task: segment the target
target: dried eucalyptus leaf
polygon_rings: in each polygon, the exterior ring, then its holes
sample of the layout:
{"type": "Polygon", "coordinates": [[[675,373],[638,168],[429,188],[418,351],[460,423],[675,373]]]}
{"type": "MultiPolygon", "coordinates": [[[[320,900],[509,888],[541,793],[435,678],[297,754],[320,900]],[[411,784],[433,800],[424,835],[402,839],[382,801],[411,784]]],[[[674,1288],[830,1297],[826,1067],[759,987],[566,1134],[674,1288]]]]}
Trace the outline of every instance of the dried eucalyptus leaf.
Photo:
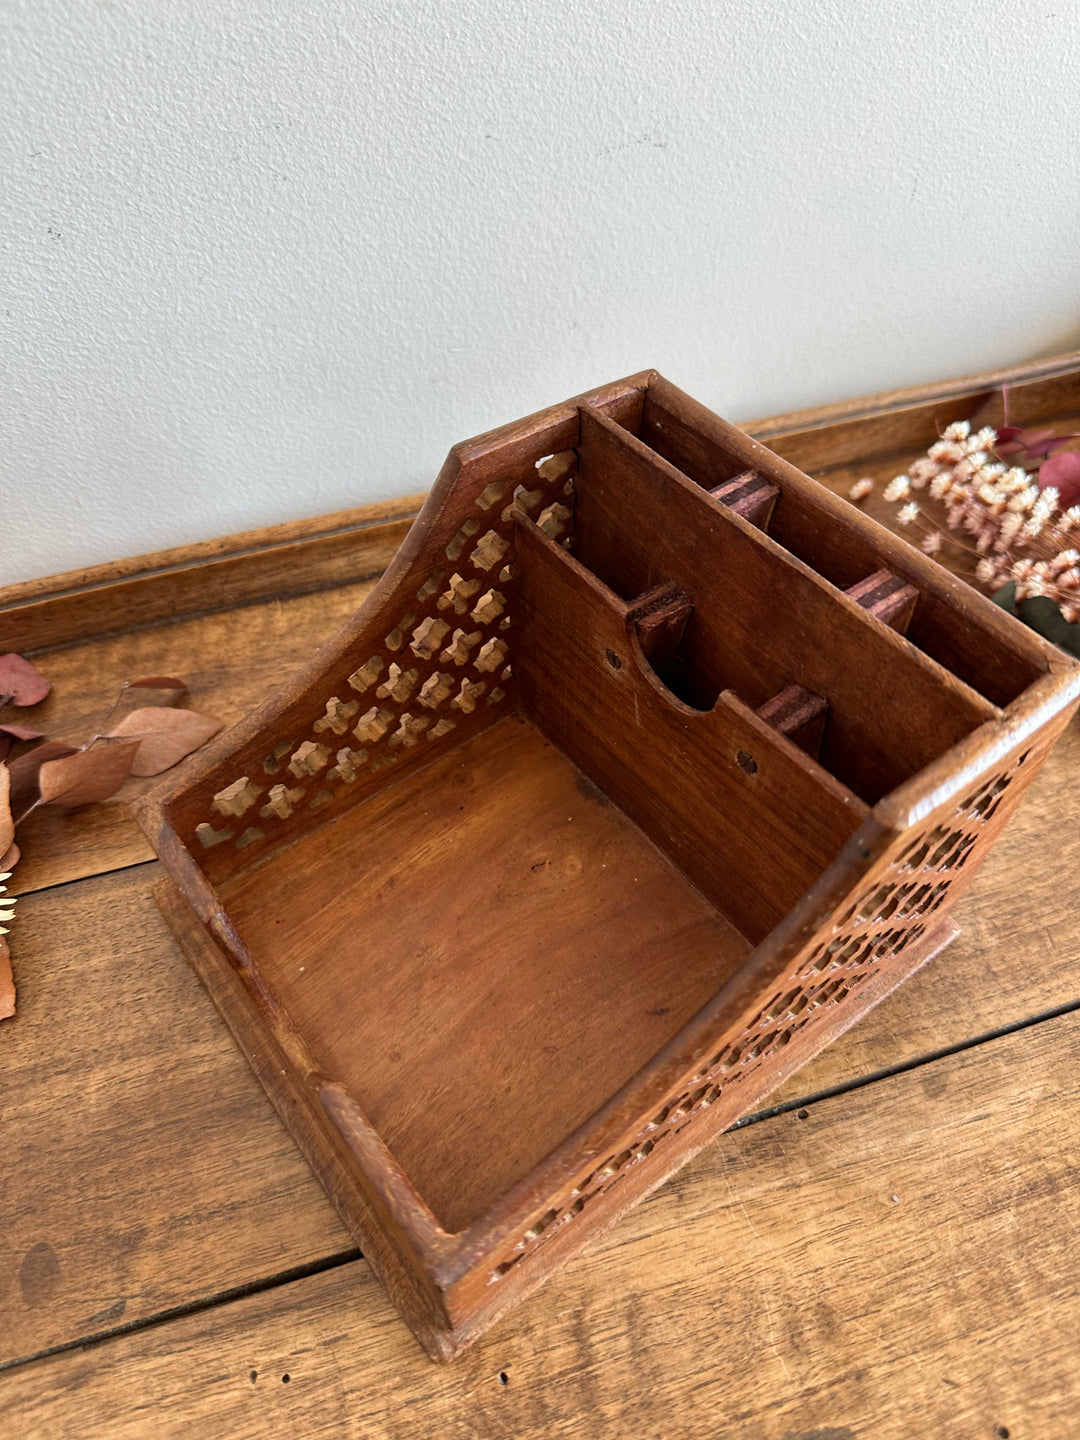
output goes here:
{"type": "Polygon", "coordinates": [[[1058,491],[1059,506],[1063,511],[1080,502],[1080,451],[1068,451],[1054,455],[1043,463],[1039,472],[1039,484],[1042,490],[1052,487],[1058,491]]]}
{"type": "Polygon", "coordinates": [[[9,762],[8,768],[11,776],[11,807],[16,826],[40,799],[39,775],[43,765],[49,761],[76,754],[76,747],[57,741],[47,741],[32,750],[9,762]]]}
{"type": "Polygon", "coordinates": [[[40,768],[39,785],[43,803],[79,805],[105,800],[117,792],[130,773],[139,745],[137,740],[103,738],[86,748],[66,757],[48,761],[40,768]]]}
{"type": "Polygon", "coordinates": [[[1001,607],[1011,614],[1016,615],[1016,581],[1009,581],[994,593],[991,597],[993,603],[1001,607]]]}
{"type": "Polygon", "coordinates": [[[22,706],[33,705],[44,699],[51,689],[51,685],[32,663],[12,651],[0,656],[0,696],[10,697],[11,703],[22,706]]]}
{"type": "Polygon", "coordinates": [[[11,790],[11,778],[10,773],[6,765],[0,764],[0,854],[4,854],[14,842],[14,822],[12,817],[10,800],[11,790]]]}
{"type": "Polygon", "coordinates": [[[10,950],[4,935],[0,935],[0,1020],[12,1017],[15,1013],[15,992],[13,976],[11,965],[10,950]]]}
{"type": "Polygon", "coordinates": [[[1049,597],[1039,596],[1021,601],[1017,607],[1017,615],[1027,625],[1052,643],[1060,645],[1070,638],[1072,627],[1065,619],[1057,605],[1049,597]]]}
{"type": "Polygon", "coordinates": [[[194,711],[146,707],[131,711],[110,734],[114,736],[138,737],[140,741],[138,753],[132,767],[132,774],[138,776],[156,775],[169,768],[200,746],[222,728],[222,722],[194,711]]]}
{"type": "Polygon", "coordinates": [[[0,729],[0,761],[5,760],[16,742],[29,741],[43,738],[43,733],[31,727],[17,724],[1,724],[0,729]]]}
{"type": "Polygon", "coordinates": [[[15,723],[0,724],[0,732],[18,741],[29,741],[43,738],[43,732],[28,726],[15,723]]]}

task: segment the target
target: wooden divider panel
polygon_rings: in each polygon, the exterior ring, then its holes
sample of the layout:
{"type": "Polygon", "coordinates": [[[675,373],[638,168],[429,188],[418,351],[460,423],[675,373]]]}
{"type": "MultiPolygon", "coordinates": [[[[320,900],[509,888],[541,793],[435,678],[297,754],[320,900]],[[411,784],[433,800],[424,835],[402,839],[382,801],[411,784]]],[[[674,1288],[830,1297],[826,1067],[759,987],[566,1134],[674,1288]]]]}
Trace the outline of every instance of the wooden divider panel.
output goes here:
{"type": "Polygon", "coordinates": [[[1037,641],[1004,624],[983,599],[942,570],[936,570],[902,542],[819,487],[793,467],[658,376],[646,392],[639,435],[642,441],[707,491],[751,467],[781,489],[772,512],[769,534],[781,545],[844,590],[884,566],[914,582],[921,594],[907,634],[915,644],[996,705],[1008,704],[1048,668],[1037,641]]]}
{"type": "Polygon", "coordinates": [[[752,943],[758,943],[798,901],[868,813],[866,806],[734,695],[722,694],[710,712],[697,711],[675,699],[660,683],[638,645],[632,610],[524,516],[517,521],[517,607],[521,619],[514,671],[526,713],[617,805],[625,811],[752,943]]]}
{"type": "Polygon", "coordinates": [[[755,709],[792,684],[824,697],[830,708],[821,749],[823,765],[865,801],[872,804],[997,712],[993,706],[779,547],[618,426],[585,408],[582,413],[573,538],[573,551],[581,563],[626,601],[667,581],[682,587],[694,605],[674,665],[663,677],[687,704],[709,710],[722,690],[731,689],[755,709]]]}

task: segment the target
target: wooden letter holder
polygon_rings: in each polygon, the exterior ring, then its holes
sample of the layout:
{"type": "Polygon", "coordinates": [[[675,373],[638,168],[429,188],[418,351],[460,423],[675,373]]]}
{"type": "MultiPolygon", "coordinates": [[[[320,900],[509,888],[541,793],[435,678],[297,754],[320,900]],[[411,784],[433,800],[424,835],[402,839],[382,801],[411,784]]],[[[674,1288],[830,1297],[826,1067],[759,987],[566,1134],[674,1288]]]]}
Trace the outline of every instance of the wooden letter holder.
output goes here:
{"type": "Polygon", "coordinates": [[[456,447],[398,556],[356,616],[267,705],[188,763],[180,785],[146,803],[141,818],[169,873],[159,901],[239,1044],[404,1318],[434,1358],[448,1359],[612,1220],[765,1096],[955,936],[950,913],[1078,703],[1080,668],[982,597],[649,371],[456,447]]]}

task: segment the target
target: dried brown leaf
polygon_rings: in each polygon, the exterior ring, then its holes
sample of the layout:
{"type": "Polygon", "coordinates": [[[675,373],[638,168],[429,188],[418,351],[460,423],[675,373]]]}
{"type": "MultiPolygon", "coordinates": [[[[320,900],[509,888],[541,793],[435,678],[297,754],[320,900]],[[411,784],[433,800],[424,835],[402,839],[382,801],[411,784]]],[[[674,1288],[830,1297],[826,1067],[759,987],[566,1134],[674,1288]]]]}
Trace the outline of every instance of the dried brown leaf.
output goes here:
{"type": "Polygon", "coordinates": [[[21,854],[18,844],[12,843],[0,859],[0,872],[8,872],[12,871],[19,861],[21,854]]]}
{"type": "Polygon", "coordinates": [[[29,741],[43,738],[43,732],[22,724],[12,723],[0,724],[0,732],[17,741],[29,741]]]}
{"type": "Polygon", "coordinates": [[[0,656],[0,699],[22,706],[33,705],[44,699],[51,689],[50,684],[31,662],[12,651],[0,656]]]}
{"type": "Polygon", "coordinates": [[[6,765],[0,764],[0,854],[5,853],[14,842],[14,822],[12,818],[10,799],[11,789],[11,775],[6,765]]]}
{"type": "Polygon", "coordinates": [[[201,745],[222,728],[222,722],[194,711],[145,707],[130,712],[110,733],[114,736],[137,737],[140,741],[138,753],[132,766],[132,774],[138,776],[156,775],[169,768],[201,745]]]}
{"type": "Polygon", "coordinates": [[[0,724],[0,761],[6,760],[16,741],[29,741],[43,738],[43,733],[31,727],[13,723],[11,724],[0,724]]]}
{"type": "Polygon", "coordinates": [[[40,799],[39,780],[40,771],[46,762],[76,753],[76,747],[57,741],[47,741],[8,763],[11,779],[11,807],[14,820],[17,826],[40,799]]]}
{"type": "Polygon", "coordinates": [[[15,990],[11,963],[10,950],[5,936],[0,935],[0,1020],[12,1017],[15,1013],[15,990]]]}
{"type": "Polygon", "coordinates": [[[116,793],[129,775],[139,746],[136,740],[102,738],[87,748],[65,757],[48,761],[40,767],[39,783],[42,802],[72,806],[102,801],[116,793]]]}

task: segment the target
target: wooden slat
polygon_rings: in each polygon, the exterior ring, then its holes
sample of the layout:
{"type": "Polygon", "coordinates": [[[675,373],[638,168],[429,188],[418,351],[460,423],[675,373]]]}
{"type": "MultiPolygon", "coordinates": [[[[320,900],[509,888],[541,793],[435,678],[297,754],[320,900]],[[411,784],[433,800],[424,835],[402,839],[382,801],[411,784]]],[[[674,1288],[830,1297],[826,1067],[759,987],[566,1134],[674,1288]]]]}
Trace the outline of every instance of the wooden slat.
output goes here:
{"type": "MultiPolygon", "coordinates": [[[[96,733],[124,681],[146,674],[178,675],[191,687],[185,703],[231,724],[263,700],[322,643],[328,640],[371,590],[372,580],[324,592],[260,604],[81,642],[52,651],[38,662],[54,686],[49,698],[24,714],[52,737],[79,743],[96,733]]],[[[110,801],[69,811],[45,807],[27,820],[18,833],[23,855],[9,888],[17,894],[151,859],[153,852],[129,812],[128,803],[156,781],[129,780],[122,793],[110,801]]]]}
{"type": "Polygon", "coordinates": [[[163,873],[156,863],[25,898],[11,927],[18,992],[18,1014],[0,1030],[4,1157],[0,1181],[0,1363],[140,1319],[353,1246],[327,1199],[274,1114],[152,900],[149,885],[163,873]]]}
{"type": "Polygon", "coordinates": [[[35,651],[109,633],[261,601],[328,589],[375,577],[386,568],[408,531],[425,496],[413,495],[311,519],[275,526],[11,586],[0,588],[0,650],[35,651]]]}
{"type": "Polygon", "coordinates": [[[1070,1015],[859,1091],[724,1137],[453,1366],[435,1370],[414,1344],[360,1264],[351,1265],[154,1328],[0,1376],[0,1405],[13,1434],[129,1437],[190,1435],[344,1437],[512,1436],[520,1440],[589,1431],[626,1437],[747,1435],[759,1440],[910,1440],[910,1435],[1065,1438],[1075,1432],[1075,1369],[1072,1336],[1080,1319],[1072,1240],[1080,1219],[1080,1180],[1063,1114],[1080,1101],[1080,1018],[1070,1015]]]}
{"type": "Polygon", "coordinates": [[[966,418],[977,424],[999,424],[1002,417],[1000,386],[1009,385],[1010,422],[1028,424],[1075,413],[1080,407],[1080,352],[1075,351],[1045,360],[926,385],[897,390],[744,423],[742,428],[804,470],[816,471],[824,467],[893,456],[909,448],[925,450],[949,423],[966,418]]]}
{"type": "MultiPolygon", "coordinates": [[[[121,1323],[211,1297],[234,1285],[252,1284],[351,1244],[189,969],[149,894],[160,867],[148,865],[22,899],[13,931],[20,1012],[1,1027],[5,1155],[33,1158],[6,1168],[0,1278],[2,1359],[28,1355],[111,1328],[122,1301],[121,1323]],[[17,1272],[42,1242],[62,1259],[59,1279],[31,1305],[23,1303],[17,1272]]],[[[1078,925],[1071,891],[1060,879],[1080,870],[1080,726],[1074,725],[1060,743],[956,913],[963,932],[955,944],[801,1072],[773,1101],[790,1100],[926,1054],[1080,999],[1076,965],[1078,925]]]]}

